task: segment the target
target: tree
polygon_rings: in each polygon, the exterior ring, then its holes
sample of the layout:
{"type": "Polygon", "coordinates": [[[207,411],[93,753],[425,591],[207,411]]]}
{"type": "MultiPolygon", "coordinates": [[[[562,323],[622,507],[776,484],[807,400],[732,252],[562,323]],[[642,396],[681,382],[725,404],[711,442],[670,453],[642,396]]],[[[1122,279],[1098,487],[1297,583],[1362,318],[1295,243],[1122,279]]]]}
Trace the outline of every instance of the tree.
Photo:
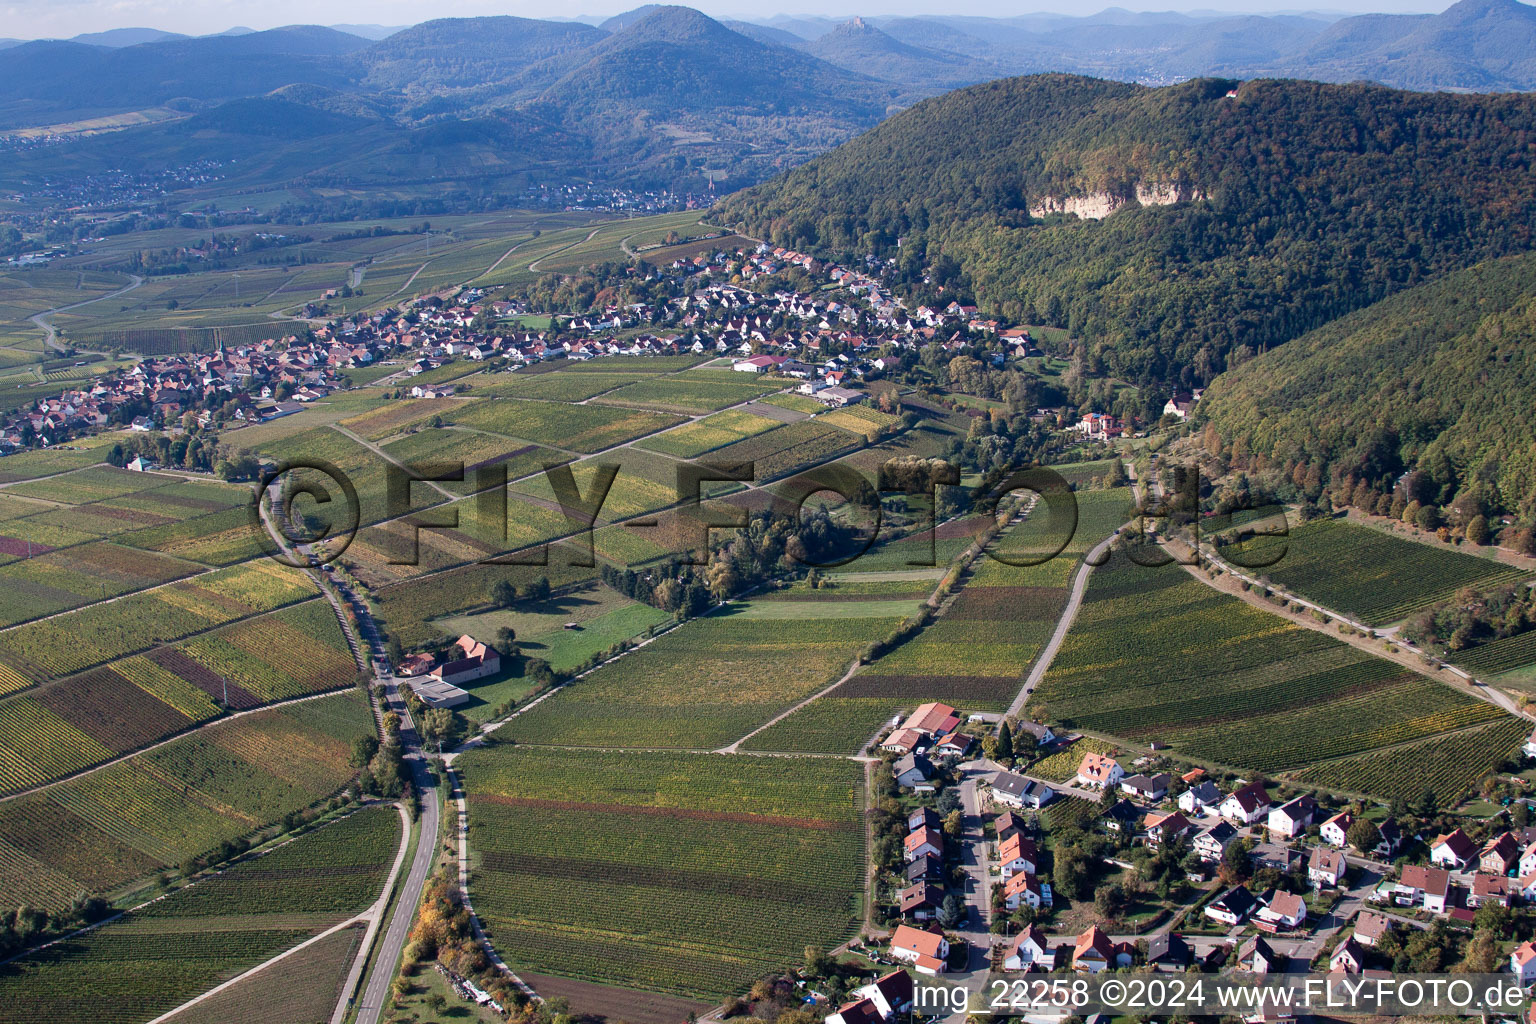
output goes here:
{"type": "Polygon", "coordinates": [[[950,892],[944,899],[936,915],[938,923],[944,928],[952,928],[964,923],[968,915],[968,910],[963,900],[958,893],[950,892]]]}
{"type": "Polygon", "coordinates": [[[1361,853],[1367,853],[1375,849],[1382,839],[1378,827],[1368,819],[1361,817],[1351,824],[1346,835],[1349,845],[1361,853]]]}
{"type": "Polygon", "coordinates": [[[516,637],[516,630],[512,627],[505,626],[498,629],[496,636],[496,649],[505,657],[517,654],[516,637]]]}
{"type": "Polygon", "coordinates": [[[821,978],[826,976],[835,964],[823,949],[817,946],[806,946],[804,952],[804,974],[810,978],[821,978]]]}
{"type": "Polygon", "coordinates": [[[1484,515],[1478,514],[1469,521],[1466,527],[1465,534],[1468,542],[1480,546],[1485,545],[1489,542],[1490,534],[1487,520],[1484,515]]]}
{"type": "Polygon", "coordinates": [[[373,735],[363,734],[355,738],[352,745],[351,765],[358,768],[362,768],[370,763],[377,752],[379,747],[378,740],[373,735]]]}
{"type": "Polygon", "coordinates": [[[997,735],[997,739],[994,747],[993,758],[998,761],[1011,761],[1014,755],[1011,731],[1008,725],[1005,721],[1000,725],[997,735]]]}
{"type": "Polygon", "coordinates": [[[1054,890],[1065,895],[1070,899],[1080,899],[1086,891],[1090,880],[1089,867],[1087,855],[1081,848],[1074,845],[1058,846],[1054,852],[1054,862],[1052,878],[1054,890]]]}
{"type": "Polygon", "coordinates": [[[1433,505],[1427,504],[1421,506],[1414,515],[1414,523],[1420,530],[1433,531],[1440,525],[1440,515],[1438,509],[1433,505]]]}
{"type": "Polygon", "coordinates": [[[517,597],[517,590],[508,580],[498,580],[490,589],[490,597],[491,603],[500,608],[508,608],[515,604],[517,597]]]}
{"type": "Polygon", "coordinates": [[[524,597],[533,602],[542,602],[548,600],[551,595],[552,589],[548,577],[541,575],[531,582],[524,591],[524,597]]]}

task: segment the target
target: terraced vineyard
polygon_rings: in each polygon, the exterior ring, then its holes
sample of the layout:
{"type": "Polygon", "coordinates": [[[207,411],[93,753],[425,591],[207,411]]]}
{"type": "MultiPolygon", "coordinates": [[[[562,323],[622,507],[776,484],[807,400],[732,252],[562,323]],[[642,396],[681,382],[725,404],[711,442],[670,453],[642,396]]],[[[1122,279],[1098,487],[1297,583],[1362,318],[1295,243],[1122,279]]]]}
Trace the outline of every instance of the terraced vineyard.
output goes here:
{"type": "Polygon", "coordinates": [[[244,971],[364,909],[378,897],[398,848],[402,823],[393,808],[367,808],[297,838],[267,854],[246,859],[218,875],[192,885],[104,927],[0,967],[0,1017],[16,1024],[85,1020],[114,1024],[137,1024],[169,1010],[227,978],[244,971]]]}
{"type": "Polygon", "coordinates": [[[459,760],[469,796],[472,841],[480,863],[471,892],[498,952],[516,967],[585,980],[716,999],[745,987],[752,979],[799,962],[807,945],[830,948],[851,935],[859,922],[864,852],[861,766],[841,759],[782,759],[696,754],[585,752],[500,747],[466,754],[459,760]]]}
{"type": "Polygon", "coordinates": [[[366,703],[353,692],[263,711],[210,727],[157,748],[34,793],[0,802],[0,903],[55,908],[68,905],[79,892],[110,892],[274,821],[337,791],[355,775],[349,761],[351,740],[376,728],[366,703]]]}
{"type": "Polygon", "coordinates": [[[1064,725],[1142,741],[1161,741],[1190,756],[1240,768],[1273,772],[1305,769],[1308,765],[1482,723],[1510,720],[1498,708],[1351,647],[1320,632],[1298,626],[1211,589],[1177,566],[1144,568],[1119,555],[1094,573],[1076,621],[1030,707],[1064,725]]]}
{"type": "Polygon", "coordinates": [[[1495,561],[1392,536],[1382,531],[1340,520],[1323,519],[1294,528],[1288,538],[1259,539],[1245,544],[1245,561],[1265,561],[1283,546],[1285,555],[1271,568],[1257,570],[1294,593],[1376,626],[1402,619],[1412,611],[1451,596],[1462,587],[1474,586],[1485,589],[1529,574],[1495,561]]]}

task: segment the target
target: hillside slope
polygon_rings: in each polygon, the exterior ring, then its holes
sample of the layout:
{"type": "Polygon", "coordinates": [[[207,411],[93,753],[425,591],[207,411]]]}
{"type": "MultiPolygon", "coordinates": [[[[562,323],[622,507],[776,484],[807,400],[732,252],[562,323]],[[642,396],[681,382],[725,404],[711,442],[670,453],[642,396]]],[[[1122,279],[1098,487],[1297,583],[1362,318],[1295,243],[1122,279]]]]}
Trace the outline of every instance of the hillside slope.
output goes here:
{"type": "Polygon", "coordinates": [[[1525,251],[1536,236],[1536,195],[1529,186],[1536,156],[1528,141],[1536,127],[1536,96],[1426,94],[1305,82],[1200,80],[1158,90],[1061,74],[989,82],[922,102],[854,141],[794,171],[717,203],[713,220],[795,247],[895,257],[909,291],[933,299],[944,283],[973,293],[985,309],[1016,320],[1059,324],[1091,342],[1094,366],[1143,382],[1204,384],[1225,366],[1229,352],[1251,356],[1396,291],[1489,257],[1525,251]]]}
{"type": "Polygon", "coordinates": [[[1481,264],[1394,296],[1343,318],[1217,377],[1199,407],[1225,450],[1250,463],[1254,454],[1274,465],[1300,463],[1320,468],[1322,478],[1352,476],[1387,494],[1402,471],[1422,468],[1451,494],[1459,484],[1482,479],[1488,504],[1516,511],[1526,520],[1536,514],[1536,423],[1530,416],[1531,396],[1536,395],[1536,253],[1481,264]]]}

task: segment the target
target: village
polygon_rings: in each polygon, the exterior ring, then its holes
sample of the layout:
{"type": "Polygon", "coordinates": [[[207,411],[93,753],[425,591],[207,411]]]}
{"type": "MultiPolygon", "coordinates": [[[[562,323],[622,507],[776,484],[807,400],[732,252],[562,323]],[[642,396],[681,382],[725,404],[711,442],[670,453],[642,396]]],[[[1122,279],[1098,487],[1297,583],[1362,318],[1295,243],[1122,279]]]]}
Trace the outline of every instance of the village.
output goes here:
{"type": "MultiPolygon", "coordinates": [[[[929,703],[893,725],[879,746],[889,778],[889,833],[900,857],[876,866],[889,937],[883,946],[861,947],[868,958],[980,994],[988,980],[1038,972],[1193,971],[1257,976],[1310,971],[1340,976],[1445,970],[1462,950],[1471,950],[1480,970],[1509,972],[1522,988],[1536,983],[1536,946],[1527,907],[1536,906],[1536,835],[1528,808],[1518,805],[1477,831],[1416,832],[1426,821],[1409,808],[1400,822],[1389,809],[1288,791],[1264,780],[1219,779],[1199,767],[1174,775],[1175,765],[1154,755],[1128,761],[1090,748],[1080,737],[1055,735],[1049,726],[1021,720],[1002,727],[1018,741],[999,743],[989,732],[996,715],[964,715],[949,705],[929,703]],[[1065,758],[1077,768],[1065,780],[1037,777],[1030,765],[1065,758]]],[[[896,989],[910,997],[911,981],[886,976],[853,994],[828,1020],[836,1024],[865,1024],[892,1019],[885,1006],[896,989]]],[[[1255,1024],[1276,1019],[1273,1007],[1250,1018],[1255,1024]]],[[[1535,734],[1521,750],[1536,760],[1535,734]]]]}
{"type": "MultiPolygon", "coordinates": [[[[515,299],[494,299],[478,288],[459,287],[370,314],[324,319],[323,304],[310,304],[302,331],[254,342],[219,346],[213,351],[155,355],[0,418],[0,454],[53,445],[100,429],[219,433],[231,448],[239,448],[238,427],[287,416],[360,378],[401,380],[400,398],[443,398],[459,393],[452,381],[413,382],[415,378],[460,360],[508,372],[550,360],[582,361],[611,357],[682,356],[729,358],[736,371],[800,379],[799,390],[834,408],[860,402],[859,382],[893,374],[931,348],[947,357],[979,353],[996,368],[1043,356],[1027,328],[1008,328],[955,301],[942,308],[921,305],[910,311],[872,273],[848,269],[781,248],[760,245],[753,251],[729,251],[678,259],[659,271],[679,294],[657,307],[639,303],[588,314],[550,317],[515,299]],[[817,291],[753,291],[748,285],[794,267],[835,288],[830,297],[817,291]],[[544,319],[551,325],[541,330],[521,325],[544,319]]],[[[1111,413],[1035,408],[1034,415],[1084,442],[1108,442],[1126,435],[1133,427],[1111,413]]],[[[1188,416],[1200,394],[1182,393],[1170,397],[1162,412],[1179,420],[1188,416]]]]}

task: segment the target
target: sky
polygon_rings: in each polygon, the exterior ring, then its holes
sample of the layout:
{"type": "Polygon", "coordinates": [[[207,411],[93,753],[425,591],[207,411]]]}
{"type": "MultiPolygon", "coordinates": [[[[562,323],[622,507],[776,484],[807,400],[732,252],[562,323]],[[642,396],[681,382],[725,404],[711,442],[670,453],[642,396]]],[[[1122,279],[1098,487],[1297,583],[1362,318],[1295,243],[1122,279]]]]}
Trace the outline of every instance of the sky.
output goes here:
{"type": "MultiPolygon", "coordinates": [[[[406,25],[433,18],[507,14],[538,18],[615,15],[639,5],[640,0],[581,0],[551,4],[545,0],[372,0],[361,5],[353,0],[264,0],[258,5],[245,0],[0,0],[0,38],[66,38],[83,33],[123,27],[149,27],[195,35],[222,31],[236,25],[259,29],[291,24],[355,24],[406,25]]],[[[784,0],[758,5],[736,0],[690,4],[712,16],[762,20],[776,13],[838,17],[940,13],[1004,17],[1038,12],[1087,13],[1111,6],[1134,10],[1218,10],[1249,13],[1312,9],[1385,13],[1438,12],[1449,3],[1420,0],[1336,0],[1310,5],[1272,0],[1214,0],[1182,4],[1174,0],[1112,0],[1087,5],[1077,0],[879,0],[876,7],[860,9],[857,0],[801,0],[784,0]]]]}

